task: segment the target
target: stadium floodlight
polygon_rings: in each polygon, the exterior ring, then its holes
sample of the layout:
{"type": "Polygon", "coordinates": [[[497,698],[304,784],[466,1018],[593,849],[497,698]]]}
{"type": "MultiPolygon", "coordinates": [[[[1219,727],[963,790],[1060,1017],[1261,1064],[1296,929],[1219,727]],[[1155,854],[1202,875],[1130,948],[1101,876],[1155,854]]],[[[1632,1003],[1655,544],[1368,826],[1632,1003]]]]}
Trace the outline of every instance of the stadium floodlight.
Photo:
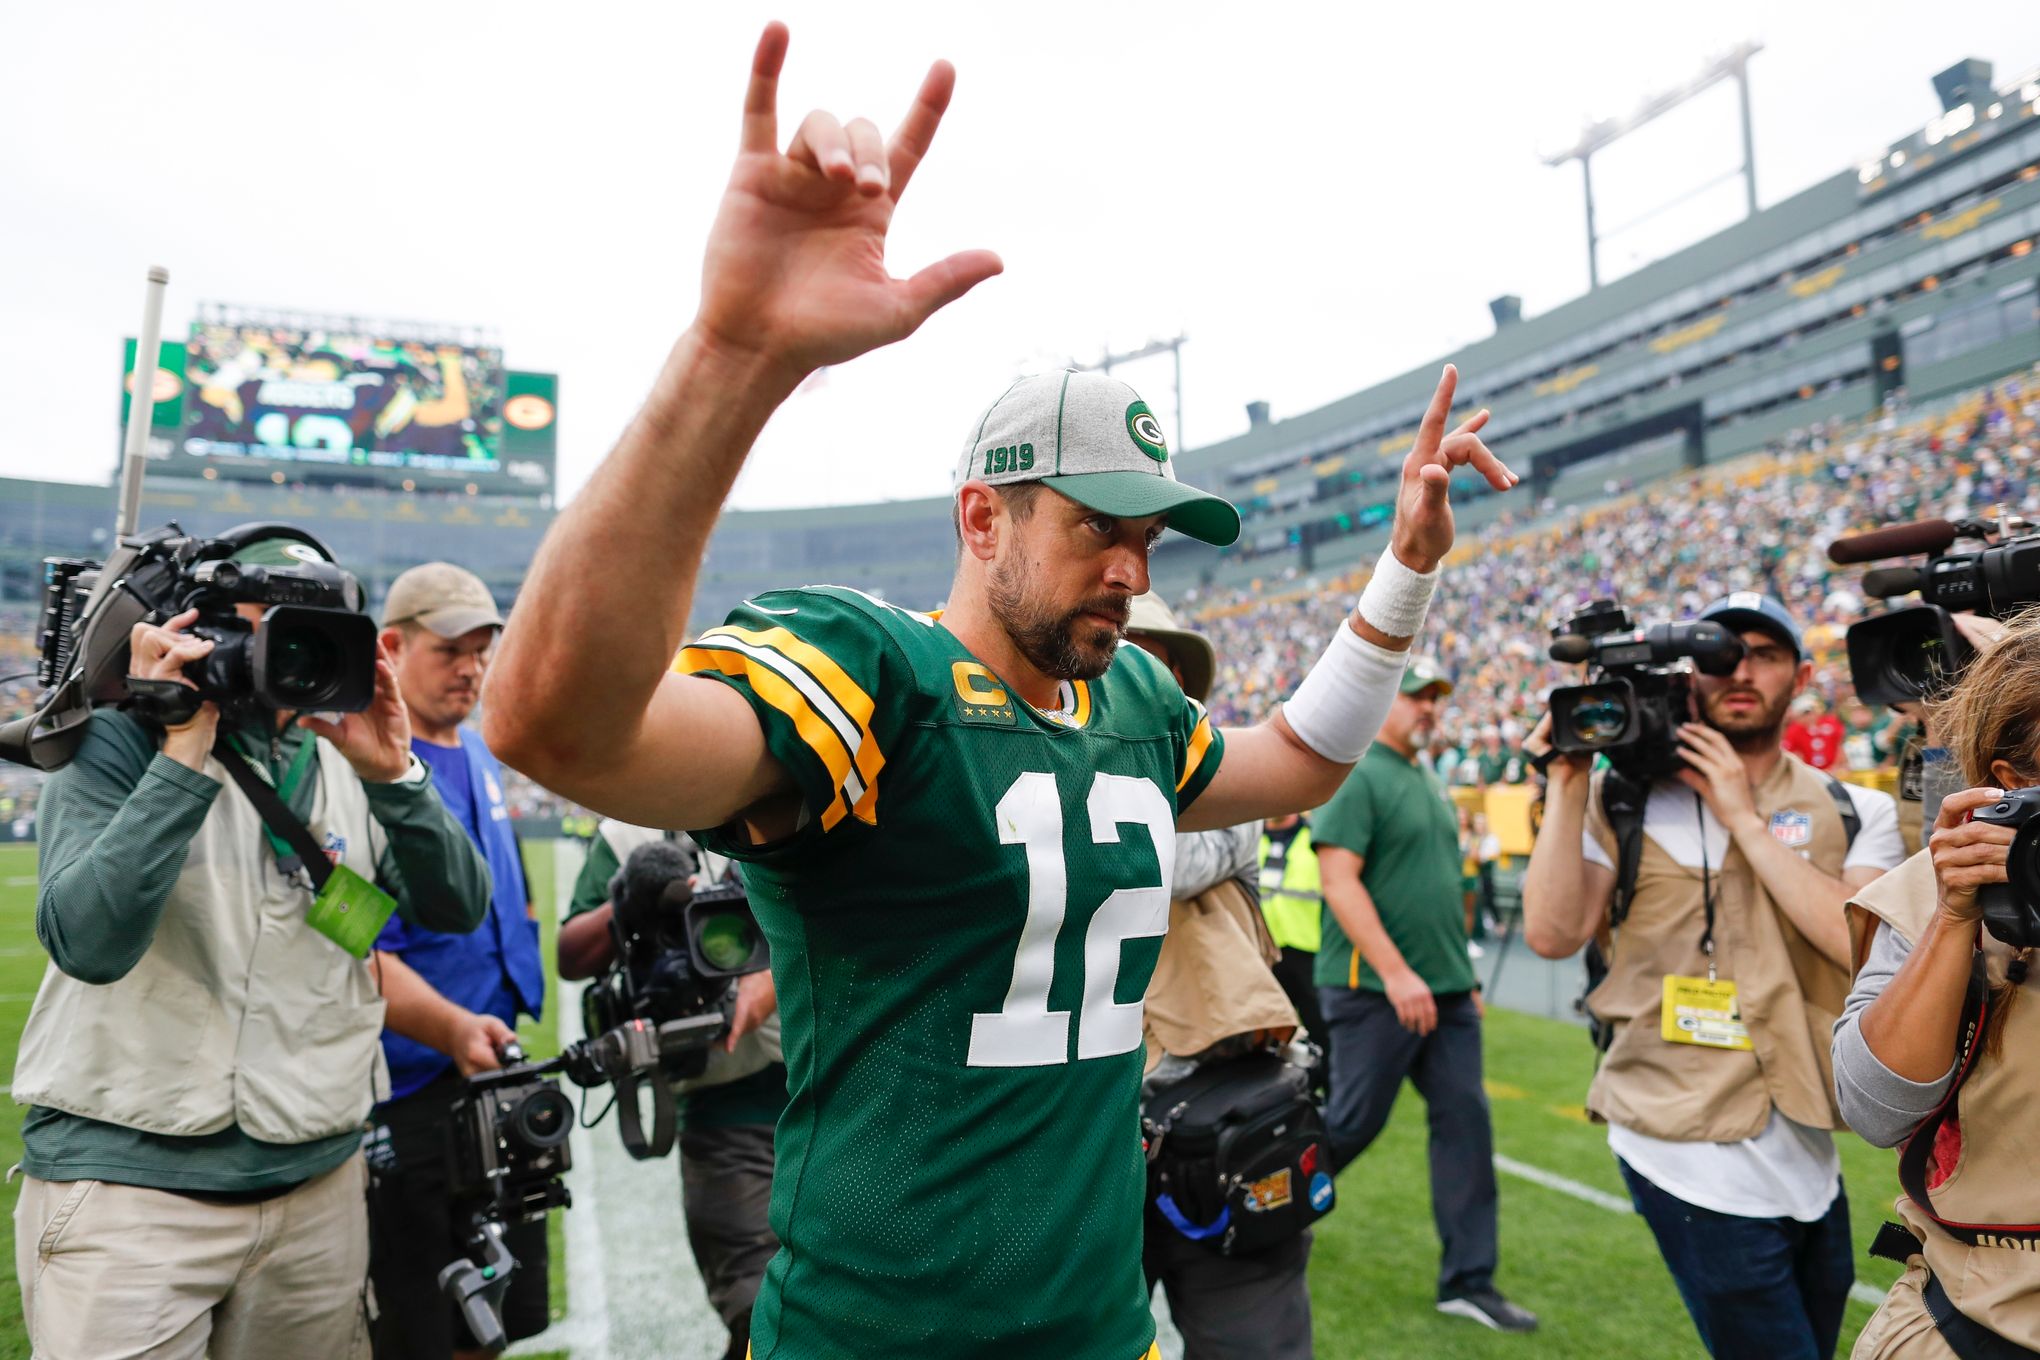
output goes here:
{"type": "Polygon", "coordinates": [[[125,430],[120,495],[116,527],[117,539],[129,536],[137,529],[146,455],[146,444],[156,405],[154,383],[160,360],[161,319],[169,271],[159,265],[148,268],[144,317],[137,344],[128,403],[128,422],[125,430]]]}
{"type": "Polygon", "coordinates": [[[1760,42],[1746,41],[1709,60],[1695,76],[1679,86],[1649,96],[1627,115],[1589,120],[1572,147],[1543,157],[1545,165],[1555,167],[1576,159],[1581,163],[1585,196],[1590,290],[1600,287],[1598,252],[1601,237],[1597,231],[1591,169],[1593,154],[1726,79],[1737,81],[1743,158],[1740,172],[1745,182],[1746,216],[1755,214],[1757,206],[1748,74],[1748,60],[1764,48],[1760,42]]]}

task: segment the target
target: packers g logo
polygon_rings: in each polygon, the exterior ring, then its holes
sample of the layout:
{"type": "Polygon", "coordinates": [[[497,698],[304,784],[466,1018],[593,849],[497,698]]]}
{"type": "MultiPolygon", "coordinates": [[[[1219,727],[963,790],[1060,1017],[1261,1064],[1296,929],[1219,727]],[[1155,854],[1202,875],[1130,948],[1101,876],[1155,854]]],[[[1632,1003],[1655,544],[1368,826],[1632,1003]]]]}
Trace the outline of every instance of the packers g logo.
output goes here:
{"type": "Polygon", "coordinates": [[[1127,428],[1133,440],[1146,455],[1159,463],[1166,462],[1169,456],[1162,428],[1144,401],[1136,401],[1129,406],[1126,413],[1127,428]]]}

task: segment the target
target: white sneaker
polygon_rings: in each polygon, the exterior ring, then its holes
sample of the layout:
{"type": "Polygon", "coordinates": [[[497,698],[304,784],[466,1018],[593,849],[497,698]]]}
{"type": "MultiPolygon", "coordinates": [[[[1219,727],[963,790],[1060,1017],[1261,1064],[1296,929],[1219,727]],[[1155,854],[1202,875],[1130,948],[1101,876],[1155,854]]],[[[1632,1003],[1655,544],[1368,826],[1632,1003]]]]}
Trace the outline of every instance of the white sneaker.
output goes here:
{"type": "Polygon", "coordinates": [[[1467,944],[1467,951],[1469,958],[1477,960],[1484,957],[1486,951],[1477,941],[1469,940],[1467,944]]]}

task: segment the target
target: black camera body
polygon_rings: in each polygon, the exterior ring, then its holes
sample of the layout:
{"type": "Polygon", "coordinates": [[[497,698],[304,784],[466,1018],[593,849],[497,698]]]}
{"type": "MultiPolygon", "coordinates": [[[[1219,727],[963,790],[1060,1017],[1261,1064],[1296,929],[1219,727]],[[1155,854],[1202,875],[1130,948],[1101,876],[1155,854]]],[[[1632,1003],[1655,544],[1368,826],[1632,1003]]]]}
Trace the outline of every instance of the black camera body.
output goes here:
{"type": "Polygon", "coordinates": [[[36,641],[42,694],[32,712],[0,727],[0,758],[50,771],[69,762],[94,707],[125,702],[144,715],[167,724],[184,721],[207,699],[238,718],[263,709],[320,712],[359,712],[373,701],[376,651],[375,624],[362,612],[363,594],[354,577],[329,563],[331,554],[315,536],[292,525],[247,523],[210,539],[188,535],[175,524],[124,539],[105,563],[63,558],[46,558],[43,603],[36,641]],[[185,672],[192,683],[129,680],[129,638],[135,623],[159,623],[195,607],[199,613],[190,633],[214,641],[214,650],[185,672]],[[278,538],[306,545],[305,560],[291,567],[245,565],[230,560],[247,543],[278,538]],[[259,623],[242,618],[236,605],[263,605],[259,623]]]}
{"type": "Polygon", "coordinates": [[[1618,771],[1643,784],[1671,775],[1684,767],[1676,731],[1692,714],[1690,671],[1677,663],[1688,660],[1700,673],[1722,677],[1734,672],[1745,650],[1740,638],[1719,623],[1704,621],[1662,623],[1638,630],[1614,600],[1597,600],[1554,629],[1549,655],[1558,662],[1591,664],[1595,678],[1588,684],[1555,688],[1550,696],[1552,746],[1566,754],[1605,754],[1618,771]]]}
{"type": "Polygon", "coordinates": [[[1860,560],[1857,554],[1877,556],[1876,541],[1930,538],[1938,525],[1944,547],[1961,538],[1985,541],[1987,546],[1963,554],[1934,550],[1920,566],[1875,569],[1862,580],[1866,594],[1889,598],[1917,592],[1922,603],[1893,609],[1852,625],[1845,634],[1852,681],[1859,697],[1869,704],[1888,705],[1931,698],[1944,690],[1973,658],[1973,650],[1955,626],[1952,613],[1966,610],[2000,619],[2040,601],[2040,533],[2005,538],[2006,527],[1986,521],[1964,520],[1888,528],[1862,536],[1872,547],[1852,549],[1850,540],[1840,540],[1829,551],[1845,560],[1860,560]]]}
{"type": "Polygon", "coordinates": [[[533,1218],[550,1208],[570,1204],[570,1196],[559,1180],[572,1164],[567,1140],[574,1124],[574,1104],[542,1065],[522,1061],[522,1053],[512,1044],[505,1067],[472,1075],[451,1103],[449,1192],[458,1201],[495,1207],[506,1220],[533,1218]]]}
{"type": "Polygon", "coordinates": [[[2040,786],[2005,791],[2003,799],[1971,814],[1973,821],[2017,827],[2006,861],[2008,883],[1983,885],[1977,892],[1984,927],[2001,942],[2018,949],[2040,945],[2040,786]]]}

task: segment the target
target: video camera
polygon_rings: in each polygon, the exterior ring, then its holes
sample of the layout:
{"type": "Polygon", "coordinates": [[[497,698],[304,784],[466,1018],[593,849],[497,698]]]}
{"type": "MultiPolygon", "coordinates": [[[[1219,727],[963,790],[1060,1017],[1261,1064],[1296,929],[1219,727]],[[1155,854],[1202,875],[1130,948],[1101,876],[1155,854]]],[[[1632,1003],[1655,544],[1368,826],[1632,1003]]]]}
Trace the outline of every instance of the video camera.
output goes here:
{"type": "Polygon", "coordinates": [[[1551,659],[1567,664],[1588,663],[1596,674],[1591,684],[1554,688],[1550,697],[1552,746],[1567,754],[1605,754],[1619,772],[1644,785],[1683,768],[1676,731],[1690,716],[1690,671],[1674,663],[1689,659],[1699,673],[1721,677],[1733,673],[1745,650],[1740,638],[1719,623],[1704,621],[1662,623],[1638,630],[1627,613],[1612,600],[1597,600],[1552,630],[1551,659]]]}
{"type": "Polygon", "coordinates": [[[2040,945],[2040,786],[2006,791],[1999,802],[1971,813],[1972,821],[2016,827],[2015,835],[2006,855],[2007,884],[1985,884],[1976,891],[1984,928],[2008,946],[2021,949],[2040,945]]]}
{"type": "Polygon", "coordinates": [[[638,1095],[643,1078],[656,1069],[661,1085],[703,1074],[711,1048],[727,1034],[734,1007],[736,978],[766,968],[768,955],[741,883],[728,883],[695,889],[690,881],[697,869],[697,857],[675,840],[659,840],[634,849],[609,886],[616,959],[583,993],[584,1026],[617,1074],[608,1078],[616,1088],[621,1133],[627,1150],[640,1159],[661,1156],[670,1148],[675,1130],[674,1110],[663,1089],[655,1090],[652,1137],[643,1136],[638,1095]]]}
{"type": "Polygon", "coordinates": [[[469,1215],[468,1253],[440,1272],[439,1287],[462,1311],[476,1340],[493,1355],[505,1344],[499,1309],[516,1261],[503,1242],[505,1226],[572,1203],[562,1178],[572,1165],[568,1144],[575,1110],[552,1074],[562,1074],[583,1089],[612,1086],[623,1146],[635,1159],[659,1158],[671,1149],[678,1129],[670,1082],[702,1074],[712,1047],[729,1031],[736,978],[767,966],[766,948],[740,883],[692,889],[696,858],[676,841],[664,840],[638,847],[611,881],[612,927],[618,945],[616,962],[583,993],[586,1036],[546,1062],[528,1063],[514,1044],[505,1048],[503,1069],[471,1076],[452,1104],[450,1190],[469,1215]],[[652,1134],[643,1133],[641,1093],[650,1085],[653,1099],[652,1134]]]}
{"type": "Polygon", "coordinates": [[[1863,578],[1864,593],[1886,599],[1917,592],[1922,603],[1894,609],[1850,626],[1845,639],[1856,693],[1867,703],[1887,705],[1932,697],[1955,678],[1973,657],[1972,650],[1955,626],[1951,612],[1965,609],[1999,619],[2040,601],[2040,535],[2028,521],[2010,515],[1993,520],[1929,520],[1889,527],[1834,541],[1829,548],[1830,560],[1844,565],[1925,551],[1924,564],[1871,570],[1863,578]],[[1976,540],[1985,546],[1963,554],[1946,552],[1959,539],[1976,540]]]}
{"type": "Polygon", "coordinates": [[[32,712],[0,727],[0,758],[46,770],[58,769],[73,756],[93,707],[123,702],[158,723],[186,722],[200,703],[211,699],[230,717],[243,717],[256,711],[349,712],[367,708],[375,695],[376,628],[362,610],[363,594],[356,578],[332,564],[322,541],[302,529],[279,523],[247,523],[210,538],[187,535],[175,524],[123,539],[105,564],[76,558],[45,558],[45,583],[37,639],[41,696],[32,712]],[[199,613],[188,634],[215,642],[212,652],[183,671],[197,688],[169,680],[129,679],[129,638],[136,622],[160,623],[194,607],[199,613]],[[231,560],[248,543],[277,538],[304,546],[303,561],[289,567],[244,564],[231,560]],[[250,623],[235,608],[244,602],[266,606],[259,622],[250,623]]]}

